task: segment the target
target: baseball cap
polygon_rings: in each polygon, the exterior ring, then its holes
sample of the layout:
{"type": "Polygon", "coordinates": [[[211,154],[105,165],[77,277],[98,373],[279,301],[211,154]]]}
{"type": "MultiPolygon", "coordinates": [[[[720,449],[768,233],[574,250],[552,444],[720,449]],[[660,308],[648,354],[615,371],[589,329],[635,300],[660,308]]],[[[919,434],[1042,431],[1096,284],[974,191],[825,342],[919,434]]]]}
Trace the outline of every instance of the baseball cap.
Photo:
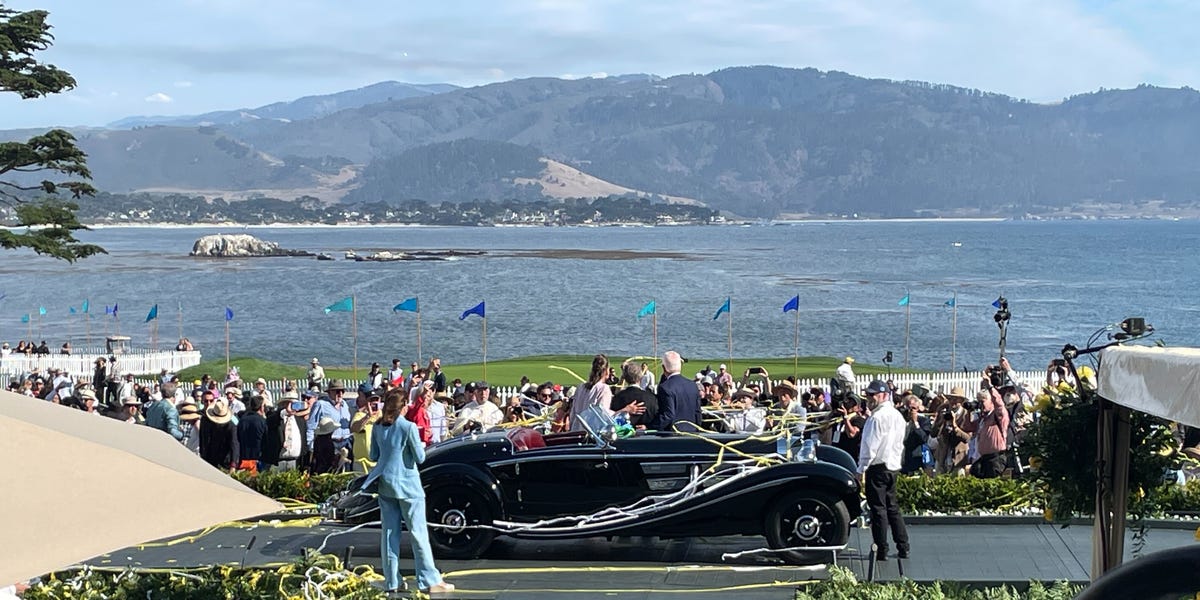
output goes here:
{"type": "Polygon", "coordinates": [[[726,364],[720,364],[719,367],[719,369],[724,370],[728,369],[727,368],[726,364]]]}
{"type": "Polygon", "coordinates": [[[867,395],[871,395],[883,392],[890,392],[890,390],[886,383],[880,380],[872,380],[869,384],[866,390],[867,395]]]}

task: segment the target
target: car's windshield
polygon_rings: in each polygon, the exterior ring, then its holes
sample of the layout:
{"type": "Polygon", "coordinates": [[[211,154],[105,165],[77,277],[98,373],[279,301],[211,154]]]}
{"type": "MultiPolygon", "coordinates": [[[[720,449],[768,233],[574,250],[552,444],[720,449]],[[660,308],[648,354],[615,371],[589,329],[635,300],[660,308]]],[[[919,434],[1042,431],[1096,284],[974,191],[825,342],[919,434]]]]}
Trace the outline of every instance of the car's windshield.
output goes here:
{"type": "Polygon", "coordinates": [[[593,405],[580,414],[580,420],[584,428],[597,443],[601,443],[606,440],[612,439],[616,426],[615,422],[610,414],[598,405],[593,405]]]}

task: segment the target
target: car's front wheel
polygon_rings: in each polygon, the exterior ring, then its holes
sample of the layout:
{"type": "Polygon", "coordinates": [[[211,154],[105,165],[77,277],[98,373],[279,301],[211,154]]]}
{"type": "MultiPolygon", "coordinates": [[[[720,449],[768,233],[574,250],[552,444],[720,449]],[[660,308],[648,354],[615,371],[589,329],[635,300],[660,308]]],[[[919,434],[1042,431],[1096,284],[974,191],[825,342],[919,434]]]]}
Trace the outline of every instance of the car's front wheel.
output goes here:
{"type": "Polygon", "coordinates": [[[804,550],[805,547],[820,548],[840,547],[846,545],[849,534],[849,514],[844,502],[830,495],[813,491],[796,491],[785,494],[774,503],[766,515],[765,533],[769,546],[776,550],[790,549],[779,553],[785,561],[796,564],[818,564],[832,562],[833,550],[804,550]]]}
{"type": "Polygon", "coordinates": [[[427,496],[426,503],[431,545],[436,556],[454,559],[467,559],[476,558],[485,551],[495,537],[495,531],[481,526],[491,526],[494,516],[493,508],[482,495],[467,487],[459,485],[450,485],[433,488],[427,496]]]}

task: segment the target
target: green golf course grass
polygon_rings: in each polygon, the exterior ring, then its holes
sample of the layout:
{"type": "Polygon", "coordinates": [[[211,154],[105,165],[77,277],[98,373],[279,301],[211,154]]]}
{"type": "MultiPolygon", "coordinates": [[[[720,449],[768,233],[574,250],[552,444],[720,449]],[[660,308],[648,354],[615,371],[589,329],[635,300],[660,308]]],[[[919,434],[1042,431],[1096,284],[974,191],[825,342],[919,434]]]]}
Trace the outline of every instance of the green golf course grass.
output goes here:
{"type": "MultiPolygon", "coordinates": [[[[486,379],[492,386],[517,386],[524,375],[534,382],[553,381],[571,386],[586,378],[590,370],[592,357],[584,355],[539,355],[487,362],[486,371],[481,363],[455,364],[443,363],[442,367],[449,381],[458,378],[465,382],[486,379]]],[[[683,368],[683,375],[690,377],[708,365],[715,369],[724,362],[736,379],[740,378],[746,369],[753,366],[762,366],[773,379],[782,379],[794,374],[799,378],[830,378],[842,359],[831,357],[800,357],[795,366],[792,358],[735,358],[733,362],[720,358],[690,358],[683,368]]],[[[237,357],[230,360],[230,365],[237,366],[243,381],[252,381],[260,377],[267,380],[302,379],[306,376],[307,366],[285,364],[247,357],[237,357]]],[[[206,373],[222,381],[226,372],[225,361],[220,359],[203,362],[199,365],[182,370],[179,374],[181,380],[196,380],[206,373]]],[[[347,385],[364,380],[370,365],[360,365],[357,374],[348,366],[325,366],[326,378],[342,379],[347,385]]],[[[887,374],[886,366],[855,363],[854,368],[857,375],[887,374]]],[[[652,363],[650,357],[636,357],[639,362],[646,362],[658,375],[659,371],[657,363],[652,363]]],[[[610,362],[616,369],[626,357],[610,357],[610,362]]],[[[385,371],[391,367],[389,363],[382,366],[385,371]]],[[[403,366],[407,374],[409,366],[406,362],[403,366]]],[[[897,368],[892,372],[904,372],[897,368]]]]}

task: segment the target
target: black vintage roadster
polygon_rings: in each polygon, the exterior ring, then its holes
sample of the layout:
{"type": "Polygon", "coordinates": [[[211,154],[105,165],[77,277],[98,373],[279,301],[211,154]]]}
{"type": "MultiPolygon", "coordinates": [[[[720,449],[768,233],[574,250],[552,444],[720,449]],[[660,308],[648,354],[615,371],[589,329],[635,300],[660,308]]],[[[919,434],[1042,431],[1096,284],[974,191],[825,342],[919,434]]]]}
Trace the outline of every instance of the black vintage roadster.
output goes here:
{"type": "MultiPolygon", "coordinates": [[[[615,423],[599,409],[586,415],[587,431],[544,435],[530,428],[516,428],[454,438],[430,448],[421,469],[432,545],[438,557],[473,558],[483,553],[498,534],[531,539],[555,539],[626,535],[671,537],[759,535],[786,561],[803,564],[826,562],[847,542],[851,520],[861,511],[854,460],[840,449],[791,438],[768,439],[731,434],[688,435],[662,432],[639,433],[622,439],[614,435],[615,423]]],[[[379,520],[378,507],[372,490],[362,489],[364,476],[322,505],[323,516],[352,525],[379,520]]]]}

